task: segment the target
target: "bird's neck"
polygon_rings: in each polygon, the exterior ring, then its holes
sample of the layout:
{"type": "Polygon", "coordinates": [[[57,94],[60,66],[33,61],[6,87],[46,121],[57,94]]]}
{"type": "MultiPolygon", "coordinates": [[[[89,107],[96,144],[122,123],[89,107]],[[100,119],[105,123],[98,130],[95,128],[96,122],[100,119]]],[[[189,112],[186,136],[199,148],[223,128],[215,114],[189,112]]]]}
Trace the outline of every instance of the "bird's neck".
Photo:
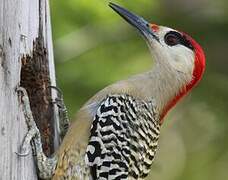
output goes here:
{"type": "Polygon", "coordinates": [[[147,99],[155,99],[157,107],[158,110],[161,118],[162,119],[168,111],[170,109],[177,103],[180,98],[184,96],[187,92],[185,88],[187,84],[191,81],[192,76],[189,74],[185,74],[169,68],[165,66],[157,65],[155,65],[155,66],[151,71],[141,74],[135,76],[131,78],[131,82],[135,84],[136,90],[141,91],[144,96],[147,99]]]}
{"type": "Polygon", "coordinates": [[[133,76],[126,80],[120,81],[107,87],[99,92],[94,96],[84,105],[82,109],[87,108],[92,116],[93,117],[96,112],[97,108],[102,100],[109,94],[121,94],[126,93],[130,95],[150,101],[151,100],[155,100],[156,106],[160,116],[160,122],[162,123],[163,118],[168,111],[177,103],[179,99],[187,93],[189,89],[185,88],[191,81],[192,75],[183,73],[171,69],[167,66],[156,64],[152,70],[144,73],[133,76]]]}

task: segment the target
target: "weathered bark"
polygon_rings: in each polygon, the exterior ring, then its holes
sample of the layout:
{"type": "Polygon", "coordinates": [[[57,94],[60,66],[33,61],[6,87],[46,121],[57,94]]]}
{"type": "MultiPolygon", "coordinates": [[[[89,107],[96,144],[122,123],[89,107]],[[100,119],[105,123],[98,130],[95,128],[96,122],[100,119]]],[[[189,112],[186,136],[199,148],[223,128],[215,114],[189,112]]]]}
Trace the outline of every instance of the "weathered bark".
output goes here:
{"type": "Polygon", "coordinates": [[[17,94],[15,90],[18,85],[22,86],[26,88],[29,94],[30,102],[34,117],[41,131],[43,141],[46,153],[49,154],[53,152],[54,148],[58,146],[57,119],[58,117],[56,111],[51,103],[51,99],[55,97],[55,92],[51,92],[48,86],[55,85],[55,74],[53,56],[49,6],[48,0],[0,0],[0,155],[0,180],[9,180],[13,179],[30,180],[37,179],[32,154],[25,157],[18,157],[14,152],[18,152],[24,136],[27,131],[24,117],[17,94]]]}

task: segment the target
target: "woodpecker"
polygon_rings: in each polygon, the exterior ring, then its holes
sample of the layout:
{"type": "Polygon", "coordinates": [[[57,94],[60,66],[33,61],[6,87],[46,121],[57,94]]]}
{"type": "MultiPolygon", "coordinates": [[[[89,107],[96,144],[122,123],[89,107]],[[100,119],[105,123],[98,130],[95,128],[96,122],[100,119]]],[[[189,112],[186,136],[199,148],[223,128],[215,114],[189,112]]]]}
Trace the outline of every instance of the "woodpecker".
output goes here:
{"type": "Polygon", "coordinates": [[[25,115],[29,130],[26,136],[25,141],[22,145],[22,149],[25,153],[30,140],[32,139],[34,148],[36,152],[37,165],[40,178],[46,179],[51,178],[56,180],[63,179],[78,179],[82,180],[91,179],[107,180],[120,179],[143,179],[148,175],[158,147],[158,141],[161,127],[164,118],[168,111],[200,81],[204,72],[205,66],[205,58],[203,50],[195,40],[185,33],[167,27],[149,23],[142,18],[115,4],[111,3],[108,5],[130,24],[138,30],[145,40],[150,50],[155,63],[152,69],[140,74],[132,76],[128,79],[117,82],[103,89],[90,99],[77,113],[76,119],[69,128],[58,151],[53,157],[49,158],[44,155],[42,148],[39,131],[34,122],[29,105],[29,100],[26,94],[26,90],[22,88],[19,89],[23,94],[22,98],[25,115]]]}

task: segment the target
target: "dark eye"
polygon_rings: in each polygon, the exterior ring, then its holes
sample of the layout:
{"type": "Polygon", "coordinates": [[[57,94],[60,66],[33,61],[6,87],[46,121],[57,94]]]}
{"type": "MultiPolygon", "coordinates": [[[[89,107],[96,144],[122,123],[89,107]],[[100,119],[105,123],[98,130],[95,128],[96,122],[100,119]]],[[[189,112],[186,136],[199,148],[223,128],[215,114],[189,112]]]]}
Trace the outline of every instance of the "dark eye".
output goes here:
{"type": "Polygon", "coordinates": [[[174,31],[170,31],[165,35],[164,39],[165,43],[170,46],[174,46],[178,44],[182,45],[192,50],[194,50],[194,48],[190,41],[188,39],[185,35],[178,33],[180,32],[174,31]]]}
{"type": "Polygon", "coordinates": [[[180,40],[179,42],[179,38],[176,34],[172,33],[167,33],[164,38],[166,44],[170,46],[173,46],[179,44],[180,40]]]}

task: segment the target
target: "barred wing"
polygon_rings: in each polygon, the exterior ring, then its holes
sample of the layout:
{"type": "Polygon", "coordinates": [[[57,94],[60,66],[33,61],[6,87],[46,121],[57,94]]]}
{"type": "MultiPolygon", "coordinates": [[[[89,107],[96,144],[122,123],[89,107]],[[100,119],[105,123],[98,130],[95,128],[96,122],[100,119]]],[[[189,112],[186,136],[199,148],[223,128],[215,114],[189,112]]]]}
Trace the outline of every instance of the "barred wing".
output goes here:
{"type": "Polygon", "coordinates": [[[85,159],[87,165],[91,168],[91,172],[94,179],[126,179],[131,178],[136,179],[145,177],[149,172],[151,164],[152,164],[157,147],[160,129],[159,120],[154,103],[142,101],[134,98],[128,95],[109,95],[100,105],[94,118],[91,129],[91,136],[87,147],[85,159]]]}

